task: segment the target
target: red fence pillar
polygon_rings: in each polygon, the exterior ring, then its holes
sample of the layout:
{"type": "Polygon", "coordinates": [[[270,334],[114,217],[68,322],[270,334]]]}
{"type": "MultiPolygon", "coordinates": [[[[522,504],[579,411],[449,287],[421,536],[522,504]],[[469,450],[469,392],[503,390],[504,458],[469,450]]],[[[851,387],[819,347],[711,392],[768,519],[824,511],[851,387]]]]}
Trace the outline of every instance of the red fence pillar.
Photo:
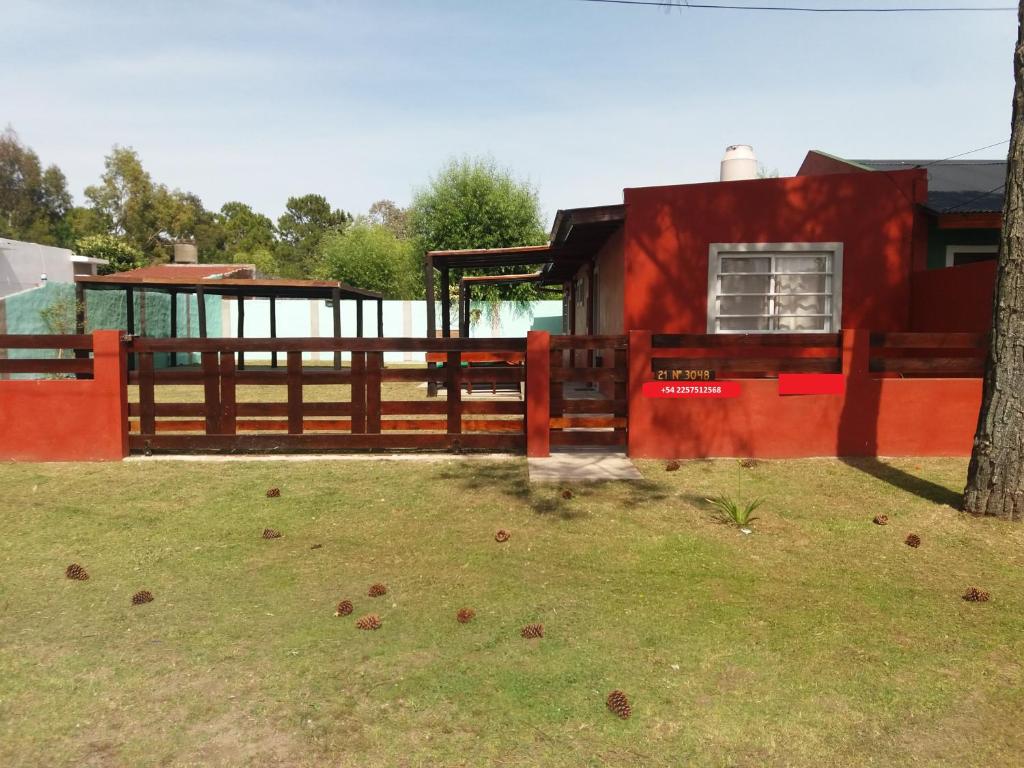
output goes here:
{"type": "Polygon", "coordinates": [[[531,457],[544,457],[550,455],[550,334],[545,331],[530,331],[527,335],[526,366],[526,441],[527,455],[531,457]]]}
{"type": "Polygon", "coordinates": [[[649,430],[649,420],[642,394],[643,382],[652,379],[651,368],[651,354],[652,332],[642,330],[631,330],[628,335],[627,353],[628,365],[627,391],[628,409],[627,455],[635,455],[634,446],[639,444],[646,437],[649,430]]]}
{"type": "Polygon", "coordinates": [[[842,372],[848,378],[866,378],[869,374],[870,340],[870,331],[863,329],[847,329],[842,331],[842,372]]]}
{"type": "Polygon", "coordinates": [[[97,443],[102,445],[100,452],[104,458],[122,458],[128,455],[128,446],[127,355],[120,330],[98,330],[93,332],[94,384],[96,391],[93,407],[101,414],[99,421],[107,426],[102,435],[96,435],[97,443]]]}

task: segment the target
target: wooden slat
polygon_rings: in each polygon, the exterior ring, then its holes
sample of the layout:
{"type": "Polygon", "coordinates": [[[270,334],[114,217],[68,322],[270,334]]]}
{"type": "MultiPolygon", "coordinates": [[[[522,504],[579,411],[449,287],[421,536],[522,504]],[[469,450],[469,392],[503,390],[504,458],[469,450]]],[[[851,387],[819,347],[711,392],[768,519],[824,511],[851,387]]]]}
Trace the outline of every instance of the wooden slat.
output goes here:
{"type": "Polygon", "coordinates": [[[463,400],[462,405],[462,410],[463,416],[470,415],[525,415],[525,404],[522,400],[502,401],[491,401],[463,400]]]}
{"type": "MultiPolygon", "coordinates": [[[[462,368],[460,376],[463,382],[519,382],[525,380],[525,368],[521,366],[495,367],[480,367],[462,368]]],[[[432,381],[438,383],[444,383],[447,379],[446,368],[442,367],[434,368],[398,369],[384,369],[382,376],[382,381],[410,381],[415,382],[432,381]]]]}
{"type": "Polygon", "coordinates": [[[93,350],[93,339],[91,335],[85,334],[0,334],[0,349],[58,349],[93,350]]]}
{"type": "Polygon", "coordinates": [[[152,353],[141,353],[139,357],[139,388],[140,410],[140,433],[145,434],[154,434],[156,430],[155,425],[156,414],[155,409],[154,374],[154,361],[152,353]]]}
{"type": "Polygon", "coordinates": [[[550,418],[550,429],[582,428],[599,429],[626,428],[626,419],[607,416],[577,416],[573,417],[550,418]]]}
{"type": "Polygon", "coordinates": [[[517,434],[390,434],[342,434],[206,435],[164,435],[150,436],[130,435],[129,440],[130,451],[141,452],[149,448],[156,451],[185,452],[242,452],[283,453],[303,451],[399,450],[403,449],[464,450],[491,450],[522,451],[526,445],[524,436],[517,434]]]}
{"type": "Polygon", "coordinates": [[[981,376],[984,371],[984,361],[967,358],[936,358],[871,358],[869,362],[870,370],[882,372],[897,372],[907,374],[927,374],[940,377],[946,375],[981,376]]]}
{"type": "Polygon", "coordinates": [[[871,347],[881,347],[911,349],[975,349],[983,353],[987,352],[988,344],[988,334],[969,333],[871,333],[870,338],[871,347]]]}
{"type": "Polygon", "coordinates": [[[652,348],[675,347],[684,348],[762,346],[808,347],[841,347],[841,334],[808,333],[804,334],[773,334],[653,334],[651,340],[652,348]]]}
{"type": "Polygon", "coordinates": [[[230,435],[236,433],[237,426],[236,422],[237,418],[236,383],[235,377],[236,369],[234,353],[228,352],[221,352],[220,357],[221,429],[222,433],[230,435]]]}
{"type": "Polygon", "coordinates": [[[366,411],[366,432],[370,434],[381,433],[381,389],[383,361],[383,352],[366,352],[366,393],[365,397],[366,411]]]}
{"type": "Polygon", "coordinates": [[[618,431],[606,430],[608,431],[551,431],[550,436],[550,445],[555,446],[625,446],[625,435],[618,431]]]}
{"type": "Polygon", "coordinates": [[[840,372],[841,362],[838,358],[652,358],[652,371],[688,370],[693,369],[711,369],[720,377],[724,374],[733,375],[744,373],[774,374],[780,372],[840,372]]]}
{"type": "Polygon", "coordinates": [[[584,382],[611,382],[624,377],[625,373],[612,368],[591,367],[581,368],[566,368],[551,371],[551,380],[555,382],[565,382],[569,381],[584,382]]]}
{"type": "Polygon", "coordinates": [[[287,351],[287,394],[288,416],[288,430],[291,435],[300,435],[303,430],[303,424],[302,353],[298,351],[287,351]]]}
{"type": "Polygon", "coordinates": [[[57,374],[93,373],[93,360],[86,358],[80,359],[68,358],[64,359],[54,358],[9,358],[0,360],[0,373],[24,373],[57,374]]]}
{"type": "Polygon", "coordinates": [[[777,359],[840,359],[842,351],[839,347],[813,347],[757,346],[750,345],[730,348],[715,347],[699,348],[661,348],[653,352],[654,359],[684,359],[701,360],[715,358],[727,358],[731,360],[779,358],[777,359]]]}
{"type": "Polygon", "coordinates": [[[204,399],[206,411],[206,430],[209,435],[221,434],[221,417],[219,379],[219,367],[218,352],[204,351],[201,356],[204,392],[204,399]]]}
{"type": "Polygon", "coordinates": [[[454,434],[462,432],[461,417],[462,382],[461,373],[461,352],[447,352],[446,368],[447,432],[454,434]]]}
{"type": "Polygon", "coordinates": [[[353,352],[351,356],[351,371],[352,375],[351,390],[351,398],[353,406],[352,413],[352,433],[357,434],[366,433],[366,391],[365,368],[365,352],[353,352]]]}
{"type": "Polygon", "coordinates": [[[575,350],[588,350],[603,349],[626,348],[628,341],[628,337],[624,335],[552,335],[550,339],[551,348],[558,350],[570,349],[575,350]]]}
{"type": "Polygon", "coordinates": [[[478,351],[499,353],[506,352],[525,352],[527,341],[523,338],[397,338],[374,339],[316,337],[312,338],[303,337],[265,338],[214,338],[210,339],[194,338],[164,339],[136,337],[129,344],[129,351],[178,352],[225,351],[270,352],[301,351],[305,352],[362,351],[398,351],[419,352],[478,351]]]}
{"type": "MultiPolygon", "coordinates": [[[[573,400],[559,400],[557,406],[560,413],[604,414],[614,414],[628,406],[628,401],[624,399],[575,399],[573,400]]],[[[552,412],[556,405],[552,400],[552,412]]]]}

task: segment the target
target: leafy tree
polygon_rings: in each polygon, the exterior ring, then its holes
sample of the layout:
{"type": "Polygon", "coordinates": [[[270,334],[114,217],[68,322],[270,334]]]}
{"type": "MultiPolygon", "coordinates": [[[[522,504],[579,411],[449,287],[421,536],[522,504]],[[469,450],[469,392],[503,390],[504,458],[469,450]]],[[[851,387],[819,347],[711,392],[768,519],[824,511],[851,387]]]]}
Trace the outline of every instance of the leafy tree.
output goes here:
{"type": "Polygon", "coordinates": [[[1020,354],[1024,339],[1024,0],[1020,1],[1018,12],[1018,34],[1013,60],[1015,86],[1012,104],[1011,134],[1000,249],[993,305],[993,325],[983,387],[982,400],[963,502],[964,510],[973,514],[998,516],[1010,520],[1024,520],[1024,357],[1020,354]]]}
{"type": "Polygon", "coordinates": [[[378,224],[388,229],[399,239],[406,239],[409,235],[409,214],[408,209],[403,209],[389,199],[382,199],[372,204],[369,210],[369,218],[371,222],[378,224]]]}
{"type": "Polygon", "coordinates": [[[246,203],[231,201],[221,207],[219,217],[224,236],[223,250],[230,256],[240,253],[251,253],[260,249],[271,250],[275,243],[275,231],[273,223],[269,217],[256,212],[246,203]]]}
{"type": "Polygon", "coordinates": [[[104,223],[106,232],[121,238],[145,254],[150,261],[166,257],[169,244],[175,240],[195,238],[198,232],[208,235],[207,242],[196,244],[208,253],[217,250],[218,234],[213,228],[214,221],[204,208],[200,199],[192,193],[168,189],[165,185],[155,183],[143,167],[137,152],[130,148],[115,146],[105,161],[105,170],[100,183],[86,188],[85,194],[98,218],[104,223]]]}
{"type": "Polygon", "coordinates": [[[251,264],[255,266],[258,276],[265,277],[277,277],[280,273],[280,267],[272,250],[264,247],[260,247],[250,252],[239,251],[233,254],[232,258],[232,262],[238,264],[251,264]]]}
{"type": "Polygon", "coordinates": [[[317,255],[321,239],[329,232],[342,232],[351,220],[351,216],[340,209],[333,209],[324,196],[312,194],[297,197],[289,197],[285,212],[278,220],[278,230],[280,237],[276,255],[282,275],[286,277],[305,278],[318,272],[317,255]]]}
{"type": "Polygon", "coordinates": [[[422,289],[411,243],[407,240],[400,240],[390,228],[367,219],[360,219],[343,231],[326,234],[320,244],[320,260],[323,276],[344,282],[356,287],[380,292],[388,299],[409,299],[419,295],[422,289]]]}
{"type": "Polygon", "coordinates": [[[86,187],[85,194],[95,212],[104,222],[108,233],[123,238],[133,246],[151,257],[158,254],[162,229],[156,188],[149,174],[143,168],[137,153],[132,148],[115,146],[105,160],[105,169],[99,184],[86,187]]]}
{"type": "MultiPolygon", "coordinates": [[[[513,177],[510,172],[497,167],[493,160],[480,158],[465,158],[450,161],[414,198],[410,211],[410,222],[420,253],[431,250],[508,247],[545,244],[547,239],[537,193],[532,186],[513,177]]],[[[521,303],[534,299],[537,294],[532,286],[522,284],[498,288],[478,289],[491,305],[501,296],[521,303]]],[[[521,266],[496,271],[500,273],[521,272],[521,266]]],[[[453,283],[463,274],[453,273],[453,283]]]]}
{"type": "Polygon", "coordinates": [[[22,143],[13,128],[7,128],[0,136],[0,236],[52,245],[67,246],[70,241],[70,232],[63,222],[72,205],[72,201],[63,172],[55,164],[43,169],[37,154],[22,143]]]}
{"type": "Polygon", "coordinates": [[[110,262],[98,270],[100,274],[108,274],[130,270],[142,266],[146,261],[145,256],[141,251],[124,240],[110,234],[99,234],[81,238],[75,245],[75,249],[78,254],[89,257],[106,259],[110,262]]]}

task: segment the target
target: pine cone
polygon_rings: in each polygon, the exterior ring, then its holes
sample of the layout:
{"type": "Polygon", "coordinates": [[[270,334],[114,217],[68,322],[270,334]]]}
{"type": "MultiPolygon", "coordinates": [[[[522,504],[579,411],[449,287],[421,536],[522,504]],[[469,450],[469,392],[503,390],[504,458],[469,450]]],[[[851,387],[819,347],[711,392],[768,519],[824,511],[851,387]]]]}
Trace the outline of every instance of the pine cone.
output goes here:
{"type": "Polygon", "coordinates": [[[562,498],[568,500],[573,498],[574,494],[572,490],[568,489],[564,489],[561,494],[562,498]]]}
{"type": "Polygon", "coordinates": [[[378,615],[374,614],[368,614],[356,620],[356,628],[363,630],[374,630],[378,629],[383,625],[378,615]]]}
{"type": "Polygon", "coordinates": [[[461,608],[457,614],[457,619],[459,623],[469,623],[475,616],[475,611],[471,608],[461,608]]]}
{"type": "Polygon", "coordinates": [[[972,586],[968,588],[962,597],[963,600],[971,602],[986,602],[990,600],[990,593],[972,586]]]}
{"type": "Polygon", "coordinates": [[[353,605],[350,600],[344,599],[338,603],[334,616],[345,616],[350,615],[353,611],[353,605]]]}
{"type": "Polygon", "coordinates": [[[873,519],[873,523],[880,526],[888,525],[888,516],[884,514],[878,514],[873,519]]]}
{"type": "Polygon", "coordinates": [[[267,539],[274,539],[279,538],[282,536],[281,532],[275,529],[269,528],[265,528],[262,534],[262,538],[267,539]]]}
{"type": "Polygon", "coordinates": [[[495,541],[501,543],[507,542],[510,538],[511,535],[510,532],[504,529],[499,529],[495,535],[495,541]]]}
{"type": "Polygon", "coordinates": [[[622,719],[628,719],[631,715],[631,707],[625,693],[619,690],[613,690],[608,696],[606,702],[608,709],[622,719]]]}
{"type": "Polygon", "coordinates": [[[317,543],[310,546],[311,551],[312,550],[319,549],[323,547],[323,543],[317,543]]]}
{"type": "Polygon", "coordinates": [[[907,536],[905,540],[905,544],[910,547],[915,548],[919,547],[921,544],[921,538],[916,534],[912,533],[907,536]]]}
{"type": "Polygon", "coordinates": [[[387,587],[383,584],[379,583],[375,583],[370,586],[368,593],[368,597],[378,597],[387,594],[387,587]]]}
{"type": "Polygon", "coordinates": [[[667,462],[665,466],[665,471],[671,472],[678,471],[681,467],[680,461],[672,460],[667,462]]]}
{"type": "Polygon", "coordinates": [[[131,601],[133,605],[139,605],[153,601],[154,597],[150,591],[146,590],[140,590],[133,595],[131,601]]]}
{"type": "Polygon", "coordinates": [[[280,497],[281,493],[280,489],[276,487],[271,487],[266,492],[266,498],[275,498],[280,497]]]}
{"type": "Polygon", "coordinates": [[[66,578],[74,580],[87,580],[89,576],[84,567],[77,563],[73,563],[68,565],[65,572],[66,578]]]}
{"type": "Polygon", "coordinates": [[[741,467],[747,469],[753,468],[757,466],[759,462],[755,459],[751,458],[746,458],[748,459],[743,459],[739,462],[741,467]]]}
{"type": "Polygon", "coordinates": [[[524,626],[521,631],[521,636],[527,639],[542,638],[544,630],[543,624],[529,624],[524,626]]]}

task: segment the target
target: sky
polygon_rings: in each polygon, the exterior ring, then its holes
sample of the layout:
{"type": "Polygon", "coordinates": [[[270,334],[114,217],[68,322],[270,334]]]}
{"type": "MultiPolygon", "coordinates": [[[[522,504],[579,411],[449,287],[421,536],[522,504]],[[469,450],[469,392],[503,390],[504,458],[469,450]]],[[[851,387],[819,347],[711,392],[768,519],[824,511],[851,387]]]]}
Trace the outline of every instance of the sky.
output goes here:
{"type": "MultiPolygon", "coordinates": [[[[333,205],[358,214],[383,197],[406,205],[449,158],[484,154],[536,187],[549,223],[557,209],[622,202],[622,188],[716,180],[722,154],[729,143],[752,144],[764,168],[792,176],[809,148],[852,158],[942,158],[1006,139],[1010,131],[1015,14],[803,14],[656,8],[564,0],[378,0],[107,2],[0,1],[0,128],[10,124],[45,164],[56,163],[64,171],[77,202],[103,171],[103,158],[115,144],[132,146],[156,181],[198,194],[209,209],[239,199],[276,219],[290,195],[322,193],[333,205]]],[[[1014,5],[1012,0],[778,0],[774,3],[827,6],[1014,5]]],[[[1006,157],[1006,144],[970,157],[1006,157]]]]}

